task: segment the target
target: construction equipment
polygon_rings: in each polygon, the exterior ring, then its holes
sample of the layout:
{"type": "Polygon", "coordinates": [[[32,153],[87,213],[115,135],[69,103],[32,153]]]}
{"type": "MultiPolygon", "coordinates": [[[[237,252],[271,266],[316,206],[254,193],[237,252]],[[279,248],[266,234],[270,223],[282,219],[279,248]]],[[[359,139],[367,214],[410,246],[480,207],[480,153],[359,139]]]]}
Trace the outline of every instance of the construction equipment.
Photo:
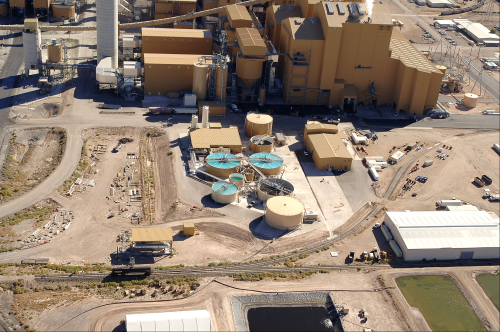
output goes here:
{"type": "Polygon", "coordinates": [[[479,187],[483,187],[485,185],[485,181],[484,181],[480,178],[479,177],[475,177],[474,179],[474,183],[478,185],[479,187]]]}
{"type": "Polygon", "coordinates": [[[361,260],[366,261],[364,260],[368,260],[368,254],[365,250],[360,256],[361,260]]]}
{"type": "Polygon", "coordinates": [[[421,176],[417,176],[416,179],[416,181],[418,181],[422,183],[426,183],[428,179],[428,177],[421,176]]]}
{"type": "Polygon", "coordinates": [[[350,263],[354,262],[355,252],[356,251],[350,251],[348,258],[348,260],[350,263]]]}

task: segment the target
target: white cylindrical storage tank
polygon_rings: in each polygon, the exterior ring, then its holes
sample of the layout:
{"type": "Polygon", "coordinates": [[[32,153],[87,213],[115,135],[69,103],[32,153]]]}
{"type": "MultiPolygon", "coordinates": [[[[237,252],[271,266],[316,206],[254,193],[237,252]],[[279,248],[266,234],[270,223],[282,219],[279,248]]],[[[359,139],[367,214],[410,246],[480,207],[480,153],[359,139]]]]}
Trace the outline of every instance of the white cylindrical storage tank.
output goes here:
{"type": "Polygon", "coordinates": [[[208,105],[204,105],[202,111],[202,128],[209,128],[209,107],[208,105]]]}
{"type": "Polygon", "coordinates": [[[471,93],[466,93],[463,100],[463,105],[467,107],[473,108],[477,106],[478,102],[478,95],[471,93]]]}
{"type": "Polygon", "coordinates": [[[238,192],[238,187],[236,184],[224,181],[216,182],[212,187],[212,191],[211,196],[214,201],[218,203],[225,204],[229,204],[237,200],[238,192]]]}
{"type": "Polygon", "coordinates": [[[196,115],[192,115],[191,129],[197,129],[198,121],[198,116],[196,115]]]}
{"type": "Polygon", "coordinates": [[[267,200],[265,215],[265,220],[268,225],[274,228],[284,230],[292,230],[301,226],[303,221],[305,208],[302,202],[295,198],[286,196],[276,196],[267,200]]]}
{"type": "Polygon", "coordinates": [[[97,37],[97,63],[99,63],[103,58],[108,57],[112,58],[111,64],[112,68],[118,68],[118,0],[96,0],[96,15],[97,37]]]}
{"type": "Polygon", "coordinates": [[[193,94],[197,94],[197,99],[202,101],[206,100],[207,94],[207,84],[208,66],[201,61],[194,64],[193,73],[193,94]]]}
{"type": "Polygon", "coordinates": [[[229,181],[237,185],[239,187],[237,188],[242,188],[244,186],[245,180],[245,175],[238,173],[234,173],[229,176],[229,181]]]}
{"type": "Polygon", "coordinates": [[[245,133],[247,137],[250,137],[258,135],[265,135],[272,136],[272,129],[273,119],[270,115],[254,113],[249,113],[246,118],[245,123],[245,133]]]}

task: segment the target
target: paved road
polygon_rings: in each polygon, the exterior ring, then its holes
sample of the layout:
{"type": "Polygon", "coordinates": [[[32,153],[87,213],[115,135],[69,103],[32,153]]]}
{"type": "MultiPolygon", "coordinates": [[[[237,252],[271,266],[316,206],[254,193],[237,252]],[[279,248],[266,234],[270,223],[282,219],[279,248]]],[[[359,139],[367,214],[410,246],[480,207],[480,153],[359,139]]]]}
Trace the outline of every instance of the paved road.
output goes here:
{"type": "Polygon", "coordinates": [[[489,129],[500,130],[500,117],[497,115],[481,115],[471,114],[467,115],[453,114],[447,119],[434,119],[426,118],[410,125],[407,127],[420,127],[443,128],[466,129],[489,129]]]}

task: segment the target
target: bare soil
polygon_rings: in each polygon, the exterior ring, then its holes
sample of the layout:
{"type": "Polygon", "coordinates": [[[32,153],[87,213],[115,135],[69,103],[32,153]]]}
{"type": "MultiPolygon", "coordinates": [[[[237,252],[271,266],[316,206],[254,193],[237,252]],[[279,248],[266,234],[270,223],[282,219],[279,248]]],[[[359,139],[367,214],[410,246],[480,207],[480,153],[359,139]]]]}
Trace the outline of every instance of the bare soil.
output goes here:
{"type": "Polygon", "coordinates": [[[51,174],[51,173],[59,164],[65,149],[66,141],[66,132],[58,128],[51,129],[41,128],[35,128],[33,129],[27,129],[13,133],[9,145],[6,159],[4,163],[0,177],[0,197],[4,202],[19,196],[28,191],[36,186],[51,174]]]}

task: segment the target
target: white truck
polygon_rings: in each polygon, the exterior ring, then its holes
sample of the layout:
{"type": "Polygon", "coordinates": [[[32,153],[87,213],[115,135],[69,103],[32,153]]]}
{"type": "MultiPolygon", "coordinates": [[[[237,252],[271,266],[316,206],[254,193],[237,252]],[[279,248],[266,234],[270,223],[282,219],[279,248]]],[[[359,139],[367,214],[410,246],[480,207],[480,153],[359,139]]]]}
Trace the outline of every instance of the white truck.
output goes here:
{"type": "Polygon", "coordinates": [[[489,197],[489,201],[492,202],[496,201],[500,201],[500,194],[496,194],[494,195],[490,195],[489,197]]]}
{"type": "Polygon", "coordinates": [[[437,201],[436,204],[437,207],[457,206],[462,206],[462,201],[460,200],[440,200],[442,201],[437,201]]]}

